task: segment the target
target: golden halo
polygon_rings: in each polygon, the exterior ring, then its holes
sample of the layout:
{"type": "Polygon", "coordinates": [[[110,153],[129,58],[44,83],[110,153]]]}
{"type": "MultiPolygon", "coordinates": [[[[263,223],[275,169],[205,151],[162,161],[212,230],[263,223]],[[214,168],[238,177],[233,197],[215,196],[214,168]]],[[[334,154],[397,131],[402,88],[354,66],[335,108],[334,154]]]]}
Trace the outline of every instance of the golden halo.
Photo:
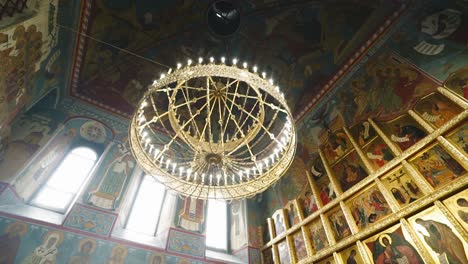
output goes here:
{"type": "Polygon", "coordinates": [[[49,238],[53,236],[54,237],[57,239],[57,243],[56,241],[55,246],[60,245],[63,240],[64,237],[63,232],[59,231],[49,231],[45,236],[44,234],[44,238],[43,242],[46,243],[49,239],[49,238]]]}
{"type": "Polygon", "coordinates": [[[6,230],[5,228],[5,233],[10,233],[16,227],[22,228],[18,231],[18,233],[20,237],[24,236],[27,231],[28,231],[28,227],[26,223],[22,222],[15,222],[7,226],[6,230]]]}
{"type": "Polygon", "coordinates": [[[115,246],[114,246],[112,250],[112,256],[116,253],[118,249],[122,249],[123,250],[122,257],[123,258],[125,258],[126,257],[128,253],[128,249],[124,246],[119,244],[115,246]]]}
{"type": "Polygon", "coordinates": [[[161,258],[161,262],[159,263],[164,264],[165,262],[165,260],[163,255],[159,253],[153,253],[150,257],[150,263],[154,263],[153,262],[156,257],[160,257],[161,258]]]}
{"type": "Polygon", "coordinates": [[[79,243],[79,249],[81,250],[82,247],[85,243],[90,242],[92,244],[92,248],[90,250],[90,254],[93,253],[96,247],[96,241],[94,239],[88,238],[84,238],[86,239],[82,239],[79,243]]]}
{"type": "Polygon", "coordinates": [[[380,235],[378,239],[380,244],[382,247],[386,247],[386,246],[383,242],[383,238],[387,238],[390,244],[392,244],[392,240],[390,236],[387,234],[383,234],[381,235],[380,235]]]}

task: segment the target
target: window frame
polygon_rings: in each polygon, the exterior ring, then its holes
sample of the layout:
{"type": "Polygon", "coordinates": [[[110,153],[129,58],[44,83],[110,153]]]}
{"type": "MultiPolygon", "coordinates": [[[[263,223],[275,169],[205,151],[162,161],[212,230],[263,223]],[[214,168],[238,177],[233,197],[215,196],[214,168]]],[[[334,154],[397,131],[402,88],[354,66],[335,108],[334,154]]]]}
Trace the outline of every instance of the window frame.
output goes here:
{"type": "Polygon", "coordinates": [[[227,201],[223,201],[226,205],[226,241],[226,249],[222,249],[213,247],[209,247],[206,243],[206,240],[208,228],[208,218],[209,204],[210,200],[208,200],[206,204],[206,215],[207,215],[205,223],[205,251],[209,251],[226,254],[231,255],[233,252],[231,245],[231,227],[230,229],[231,223],[231,216],[230,212],[231,208],[231,203],[227,201]]]}
{"type": "Polygon", "coordinates": [[[151,235],[145,233],[141,233],[127,228],[130,219],[137,199],[141,188],[144,181],[145,177],[154,177],[144,172],[142,172],[142,173],[138,180],[138,184],[129,205],[129,207],[127,215],[122,226],[122,229],[126,230],[128,232],[134,233],[145,236],[155,237],[157,236],[162,212],[164,205],[164,203],[167,197],[167,188],[161,183],[154,179],[156,182],[164,187],[164,192],[162,196],[161,206],[159,207],[158,211],[158,215],[157,219],[155,223],[155,226],[153,234],[151,235]]]}
{"type": "Polygon", "coordinates": [[[55,167],[43,182],[35,189],[33,193],[26,202],[27,206],[44,210],[62,215],[67,215],[82,193],[94,174],[97,165],[98,165],[102,155],[102,151],[93,145],[85,142],[78,142],[75,144],[73,144],[66,150],[64,155],[61,160],[55,167]],[[87,148],[92,151],[96,154],[96,159],[93,164],[91,168],[72,199],[70,201],[65,207],[64,210],[57,210],[57,208],[36,204],[33,204],[32,201],[36,198],[47,183],[54,174],[62,165],[66,158],[71,152],[78,148],[87,148]]]}

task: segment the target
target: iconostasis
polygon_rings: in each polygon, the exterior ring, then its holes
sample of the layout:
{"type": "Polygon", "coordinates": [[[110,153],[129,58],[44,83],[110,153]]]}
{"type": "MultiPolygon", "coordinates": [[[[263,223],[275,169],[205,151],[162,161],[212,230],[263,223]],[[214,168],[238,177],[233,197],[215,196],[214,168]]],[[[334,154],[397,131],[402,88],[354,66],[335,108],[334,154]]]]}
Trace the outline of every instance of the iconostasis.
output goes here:
{"type": "Polygon", "coordinates": [[[380,122],[371,118],[361,124],[332,131],[320,148],[319,156],[308,173],[309,189],[304,195],[288,202],[285,207],[277,211],[267,220],[270,235],[262,250],[264,263],[347,263],[468,263],[468,169],[468,102],[460,96],[440,86],[437,91],[419,100],[410,111],[392,120],[380,122]]]}

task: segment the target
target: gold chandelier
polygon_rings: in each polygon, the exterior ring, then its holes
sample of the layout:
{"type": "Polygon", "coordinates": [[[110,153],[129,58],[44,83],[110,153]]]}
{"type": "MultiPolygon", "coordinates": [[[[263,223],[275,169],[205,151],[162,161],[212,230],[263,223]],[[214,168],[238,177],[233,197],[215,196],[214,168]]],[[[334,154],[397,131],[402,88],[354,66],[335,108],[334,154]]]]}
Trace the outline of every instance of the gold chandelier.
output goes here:
{"type": "Polygon", "coordinates": [[[153,83],[140,101],[132,119],[129,134],[132,153],[139,164],[146,172],[168,187],[184,195],[204,199],[239,199],[252,196],[265,190],[282,176],[292,162],[296,146],[296,134],[291,113],[279,88],[265,73],[258,74],[256,66],[251,68],[245,63],[239,66],[236,58],[228,66],[224,56],[218,64],[212,57],[206,64],[201,57],[196,64],[189,60],[185,66],[178,64],[174,71],[170,70],[153,83]]]}

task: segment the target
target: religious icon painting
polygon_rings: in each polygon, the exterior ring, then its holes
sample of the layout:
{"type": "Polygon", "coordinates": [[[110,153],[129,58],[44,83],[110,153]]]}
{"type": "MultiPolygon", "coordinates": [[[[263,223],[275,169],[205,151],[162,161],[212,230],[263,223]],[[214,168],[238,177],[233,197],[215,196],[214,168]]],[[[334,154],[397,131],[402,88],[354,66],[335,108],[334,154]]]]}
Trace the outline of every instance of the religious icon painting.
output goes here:
{"type": "Polygon", "coordinates": [[[420,100],[416,105],[414,109],[424,120],[430,124],[435,128],[437,128],[443,125],[449,121],[464,110],[459,106],[441,94],[436,92],[425,97],[420,100]]]}
{"type": "Polygon", "coordinates": [[[24,222],[17,221],[19,222],[10,222],[3,231],[5,233],[0,233],[0,252],[1,256],[0,260],[3,263],[14,263],[23,238],[28,232],[29,226],[24,222]]]}
{"type": "Polygon", "coordinates": [[[272,248],[268,248],[262,251],[262,253],[263,263],[268,264],[272,264],[274,263],[273,259],[273,255],[272,248]]]}
{"type": "Polygon", "coordinates": [[[394,154],[388,146],[388,145],[384,143],[382,139],[378,137],[376,137],[372,142],[363,148],[363,151],[368,159],[375,170],[377,170],[382,167],[388,162],[392,160],[394,158],[394,154]]]}
{"type": "Polygon", "coordinates": [[[376,137],[376,133],[374,129],[367,120],[361,124],[356,125],[350,128],[349,131],[351,135],[359,146],[363,146],[369,142],[376,137]]]}
{"type": "MultiPolygon", "coordinates": [[[[326,173],[322,162],[319,157],[315,159],[311,168],[312,177],[317,187],[318,193],[318,197],[319,195],[322,205],[326,205],[332,200],[336,198],[336,193],[330,181],[329,177],[326,173]]],[[[308,208],[309,213],[315,212],[317,209],[316,202],[314,206],[308,208]]],[[[312,193],[310,193],[310,196],[313,197],[312,193]]]]}
{"type": "Polygon", "coordinates": [[[331,256],[327,258],[318,262],[318,264],[334,264],[336,263],[334,258],[335,257],[331,256]]]}
{"type": "Polygon", "coordinates": [[[297,261],[299,261],[307,257],[307,251],[303,235],[302,236],[302,231],[298,231],[292,235],[292,237],[294,244],[296,255],[297,261]]]}
{"type": "Polygon", "coordinates": [[[286,214],[288,217],[288,221],[289,227],[293,227],[292,226],[297,224],[300,223],[301,220],[298,209],[296,199],[295,199],[288,202],[285,207],[286,214]]]}
{"type": "Polygon", "coordinates": [[[468,155],[468,124],[465,124],[453,132],[448,136],[448,140],[452,142],[459,150],[467,155],[468,155]]]}
{"type": "Polygon", "coordinates": [[[425,264],[419,252],[414,245],[414,242],[405,230],[404,232],[399,224],[381,233],[375,235],[364,242],[368,253],[375,264],[398,263],[425,264]]]}
{"type": "Polygon", "coordinates": [[[444,201],[444,203],[453,215],[464,228],[464,229],[468,231],[468,189],[467,189],[457,194],[452,196],[444,201]]]}
{"type": "MultiPolygon", "coordinates": [[[[268,222],[264,222],[264,224],[262,226],[262,237],[264,244],[266,244],[270,241],[272,237],[269,230],[268,226],[268,222]]],[[[270,220],[272,219],[270,218],[269,218],[270,220]]]]}
{"type": "Polygon", "coordinates": [[[383,131],[388,137],[392,141],[403,151],[407,149],[419,141],[427,135],[426,131],[410,116],[407,114],[405,114],[391,121],[383,123],[381,125],[383,131]]]}
{"type": "Polygon", "coordinates": [[[312,246],[314,251],[317,252],[329,246],[329,242],[328,242],[324,228],[320,220],[321,219],[315,219],[308,227],[308,229],[310,233],[310,235],[312,246]]]}
{"type": "Polygon", "coordinates": [[[284,219],[284,213],[283,209],[278,209],[273,215],[273,219],[276,236],[277,236],[285,232],[286,228],[285,222],[284,219]]]}
{"type": "Polygon", "coordinates": [[[332,168],[339,183],[343,191],[343,192],[347,190],[359,182],[363,179],[368,176],[367,172],[364,168],[363,164],[356,152],[357,151],[353,151],[350,153],[333,166],[332,168]]]}
{"type": "Polygon", "coordinates": [[[464,66],[458,70],[450,74],[448,78],[445,80],[444,85],[446,87],[457,94],[458,95],[463,98],[468,99],[468,65],[464,66]]]}
{"type": "Polygon", "coordinates": [[[400,206],[405,206],[415,201],[424,195],[421,190],[404,168],[399,167],[388,173],[382,178],[382,182],[386,189],[391,192],[391,193],[400,206]]]}
{"type": "Polygon", "coordinates": [[[423,243],[435,263],[445,264],[458,263],[468,263],[468,244],[439,209],[433,206],[410,218],[409,221],[413,228],[416,232],[417,236],[423,243]]]}
{"type": "Polygon", "coordinates": [[[278,243],[278,252],[280,260],[280,264],[289,264],[291,263],[290,254],[286,240],[283,240],[278,243]]]}
{"type": "Polygon", "coordinates": [[[352,246],[340,252],[339,255],[341,256],[343,263],[350,264],[364,264],[367,262],[364,262],[363,258],[360,253],[357,247],[358,246],[352,246]]]}
{"type": "Polygon", "coordinates": [[[343,130],[339,130],[333,133],[329,133],[327,136],[327,142],[323,145],[322,150],[329,164],[332,164],[349,151],[352,147],[351,143],[345,132],[343,130]]]}
{"type": "Polygon", "coordinates": [[[354,196],[347,204],[351,212],[356,224],[359,229],[363,229],[377,222],[386,216],[392,213],[390,208],[384,197],[376,185],[370,187],[354,196]]]}
{"type": "MultiPolygon", "coordinates": [[[[152,253],[150,257],[150,264],[163,264],[165,263],[165,259],[163,254],[159,253],[152,253]]],[[[70,263],[74,263],[76,262],[72,262],[70,263]]],[[[79,263],[81,262],[77,262],[75,263],[79,263]]],[[[82,261],[81,263],[83,263],[82,261]]],[[[86,263],[85,261],[84,263],[86,263]]]]}
{"type": "Polygon", "coordinates": [[[433,187],[437,189],[454,180],[466,174],[466,170],[445,150],[439,145],[436,145],[431,148],[427,150],[417,157],[412,159],[411,163],[415,166],[429,184],[433,187]]]}
{"type": "Polygon", "coordinates": [[[328,218],[333,231],[333,235],[334,235],[336,241],[338,241],[352,234],[349,226],[341,209],[340,207],[333,209],[328,214],[328,218]]]}
{"type": "Polygon", "coordinates": [[[310,187],[306,189],[305,194],[299,197],[298,202],[303,213],[304,218],[309,216],[310,215],[314,212],[318,210],[318,207],[317,202],[310,188],[310,187]]]}

